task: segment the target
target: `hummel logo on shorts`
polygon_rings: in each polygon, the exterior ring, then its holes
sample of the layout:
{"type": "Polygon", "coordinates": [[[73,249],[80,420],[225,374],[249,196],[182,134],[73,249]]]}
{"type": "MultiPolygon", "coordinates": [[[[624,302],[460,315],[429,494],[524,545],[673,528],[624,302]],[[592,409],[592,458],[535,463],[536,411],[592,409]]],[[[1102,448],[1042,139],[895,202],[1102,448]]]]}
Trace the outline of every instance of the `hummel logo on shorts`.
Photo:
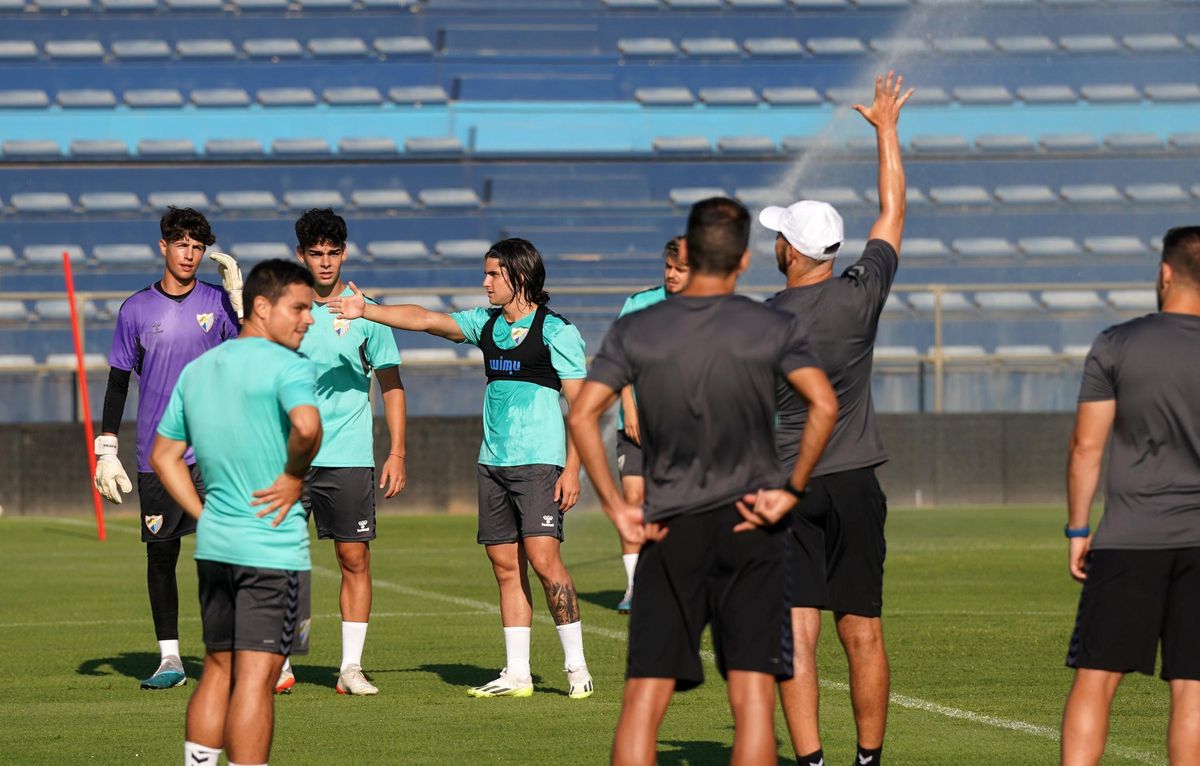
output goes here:
{"type": "Polygon", "coordinates": [[[369,520],[363,519],[358,521],[358,532],[365,532],[369,531],[369,520]]]}
{"type": "Polygon", "coordinates": [[[553,518],[555,518],[551,515],[543,515],[542,518],[543,521],[542,526],[545,527],[554,527],[553,518]]]}

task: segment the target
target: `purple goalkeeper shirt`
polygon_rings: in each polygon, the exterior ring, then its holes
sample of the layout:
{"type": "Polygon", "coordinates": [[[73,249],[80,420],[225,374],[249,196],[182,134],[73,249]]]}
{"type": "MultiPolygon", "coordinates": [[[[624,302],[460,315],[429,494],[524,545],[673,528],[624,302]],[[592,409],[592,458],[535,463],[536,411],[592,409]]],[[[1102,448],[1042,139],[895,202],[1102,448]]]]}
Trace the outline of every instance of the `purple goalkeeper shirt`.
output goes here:
{"type": "MultiPolygon", "coordinates": [[[[191,292],[180,301],[174,300],[152,285],[130,296],[119,310],[109,361],[111,367],[134,372],[138,375],[139,396],[137,410],[137,450],[138,472],[152,472],[148,461],[155,433],[179,376],[185,366],[209,349],[238,334],[238,321],[224,291],[216,286],[197,281],[191,292]]],[[[184,456],[189,465],[195,462],[190,448],[184,456]]]]}

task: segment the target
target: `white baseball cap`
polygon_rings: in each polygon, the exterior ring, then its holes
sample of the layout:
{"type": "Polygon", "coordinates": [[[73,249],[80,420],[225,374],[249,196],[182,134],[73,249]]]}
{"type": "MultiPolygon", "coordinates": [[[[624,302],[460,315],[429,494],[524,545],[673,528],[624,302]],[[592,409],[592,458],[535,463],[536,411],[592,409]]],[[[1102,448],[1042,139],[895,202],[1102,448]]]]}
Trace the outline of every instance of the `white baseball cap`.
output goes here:
{"type": "Polygon", "coordinates": [[[802,200],[787,207],[771,206],[762,210],[759,215],[759,222],[769,229],[782,233],[788,242],[798,251],[808,257],[820,261],[829,260],[835,257],[836,253],[825,253],[833,245],[840,244],[844,239],[843,220],[836,210],[827,203],[809,200],[802,200]]]}

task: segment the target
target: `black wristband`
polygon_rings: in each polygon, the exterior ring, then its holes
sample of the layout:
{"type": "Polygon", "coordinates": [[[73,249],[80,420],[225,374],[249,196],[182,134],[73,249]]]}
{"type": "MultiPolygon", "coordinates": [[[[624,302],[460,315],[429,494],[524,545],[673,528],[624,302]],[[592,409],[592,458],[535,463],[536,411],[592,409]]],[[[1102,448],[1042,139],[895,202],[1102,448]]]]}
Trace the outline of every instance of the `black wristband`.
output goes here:
{"type": "Polygon", "coordinates": [[[791,482],[790,477],[782,488],[782,489],[792,495],[799,500],[803,498],[808,490],[805,489],[797,489],[791,482]]]}

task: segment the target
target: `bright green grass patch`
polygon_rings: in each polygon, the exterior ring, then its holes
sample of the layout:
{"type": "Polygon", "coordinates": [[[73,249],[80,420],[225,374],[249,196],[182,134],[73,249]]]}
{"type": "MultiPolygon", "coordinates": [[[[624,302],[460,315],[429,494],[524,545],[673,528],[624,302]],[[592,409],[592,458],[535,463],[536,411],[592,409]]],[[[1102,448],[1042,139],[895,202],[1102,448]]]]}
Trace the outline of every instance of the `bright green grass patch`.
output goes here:
{"type": "MultiPolygon", "coordinates": [[[[363,665],[382,692],[375,698],[340,698],[333,689],[340,652],[336,565],[330,543],[314,542],[312,653],[296,661],[296,692],[278,700],[273,763],[538,764],[605,764],[620,704],[626,619],[613,610],[625,583],[616,536],[602,515],[578,513],[568,517],[565,557],[581,594],[586,650],[598,692],[588,701],[568,701],[557,636],[540,602],[532,638],[536,694],[528,700],[474,700],[464,689],[491,679],[504,661],[494,582],[470,517],[382,517],[372,552],[377,591],[363,665]]],[[[1058,759],[1054,737],[1071,675],[1062,665],[1079,589],[1067,575],[1060,509],[895,510],[889,520],[885,629],[893,671],[893,697],[885,755],[889,764],[1051,764],[1058,759]]],[[[145,591],[145,557],[134,519],[111,520],[109,542],[99,544],[83,519],[0,518],[0,764],[126,763],[171,764],[181,759],[184,711],[191,688],[140,692],[136,681],[152,672],[158,660],[145,591]]],[[[660,764],[727,763],[732,731],[722,683],[710,663],[708,684],[676,698],[661,731],[660,764]]],[[[1165,763],[1167,687],[1156,679],[1130,676],[1117,697],[1107,763],[1165,763]]],[[[853,759],[854,729],[845,683],[848,673],[831,621],[826,622],[820,657],[823,674],[822,727],[828,764],[847,764],[853,759]]],[[[189,560],[180,564],[182,646],[190,675],[198,672],[201,650],[194,567],[189,560]]],[[[791,763],[791,747],[779,716],[780,763],[791,763]]]]}

